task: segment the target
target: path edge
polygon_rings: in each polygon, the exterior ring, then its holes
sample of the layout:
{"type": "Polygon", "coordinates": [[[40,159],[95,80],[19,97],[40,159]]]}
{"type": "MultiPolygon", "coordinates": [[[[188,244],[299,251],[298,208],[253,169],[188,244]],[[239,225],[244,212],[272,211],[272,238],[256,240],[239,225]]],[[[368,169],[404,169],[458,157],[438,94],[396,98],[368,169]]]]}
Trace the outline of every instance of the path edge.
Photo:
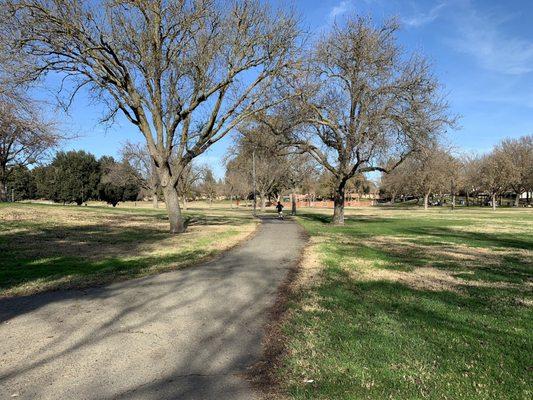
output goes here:
{"type": "Polygon", "coordinates": [[[266,400],[278,400],[287,398],[282,390],[277,373],[287,353],[287,337],[282,331],[283,324],[290,316],[288,304],[290,300],[297,292],[296,284],[301,272],[306,252],[312,247],[311,237],[305,229],[297,220],[293,219],[294,223],[298,226],[298,234],[304,239],[305,243],[297,259],[288,269],[287,274],[278,288],[274,302],[266,311],[267,316],[263,329],[263,337],[261,343],[261,355],[258,361],[249,367],[245,374],[245,378],[251,383],[253,388],[266,400]]]}

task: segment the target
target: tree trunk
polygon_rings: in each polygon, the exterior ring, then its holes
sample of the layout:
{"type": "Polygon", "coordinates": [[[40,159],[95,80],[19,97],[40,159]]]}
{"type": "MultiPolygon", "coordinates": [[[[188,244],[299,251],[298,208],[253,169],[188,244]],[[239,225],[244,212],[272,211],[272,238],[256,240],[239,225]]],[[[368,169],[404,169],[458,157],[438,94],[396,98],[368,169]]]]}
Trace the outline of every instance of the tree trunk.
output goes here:
{"type": "Polygon", "coordinates": [[[183,196],[183,209],[186,210],[187,210],[188,206],[187,197],[185,196],[183,196]]]}
{"type": "Polygon", "coordinates": [[[341,180],[337,186],[335,190],[334,199],[334,212],[332,222],[332,224],[337,225],[344,225],[344,216],[345,194],[345,187],[346,181],[341,180]]]}
{"type": "Polygon", "coordinates": [[[424,194],[424,210],[428,210],[429,197],[429,193],[425,193],[427,194],[424,194]]]}
{"type": "Polygon", "coordinates": [[[3,183],[0,183],[0,202],[7,202],[8,198],[7,188],[7,184],[3,183]]]}
{"type": "Polygon", "coordinates": [[[163,188],[163,193],[166,207],[169,218],[170,226],[170,233],[175,234],[184,232],[185,228],[183,219],[179,203],[179,198],[178,193],[176,188],[172,186],[163,188]]]}
{"type": "Polygon", "coordinates": [[[153,208],[157,209],[158,207],[159,209],[159,204],[158,197],[156,192],[154,192],[152,198],[152,202],[153,208]]]}
{"type": "Polygon", "coordinates": [[[0,202],[7,202],[8,200],[8,193],[7,184],[8,178],[7,169],[6,165],[2,165],[1,169],[0,170],[0,202]]]}
{"type": "Polygon", "coordinates": [[[520,194],[521,193],[517,192],[515,198],[514,206],[517,207],[519,207],[520,201],[520,194]]]}
{"type": "Polygon", "coordinates": [[[492,194],[492,208],[494,212],[496,209],[496,194],[492,194]]]}
{"type": "Polygon", "coordinates": [[[394,205],[396,197],[396,193],[392,193],[391,200],[391,204],[394,205]]]}
{"type": "Polygon", "coordinates": [[[265,212],[266,208],[266,196],[263,194],[259,195],[261,196],[261,209],[260,207],[261,212],[265,212]]]}
{"type": "Polygon", "coordinates": [[[233,201],[233,197],[234,196],[230,195],[230,208],[232,209],[234,208],[233,201]]]}
{"type": "Polygon", "coordinates": [[[469,199],[470,201],[469,195],[469,191],[466,191],[466,205],[468,208],[469,204],[469,199]]]}
{"type": "Polygon", "coordinates": [[[451,205],[453,211],[455,209],[456,201],[456,197],[454,193],[452,196],[452,203],[451,205]]]}
{"type": "Polygon", "coordinates": [[[296,197],[295,193],[293,192],[291,196],[291,215],[296,215],[297,210],[296,197]]]}

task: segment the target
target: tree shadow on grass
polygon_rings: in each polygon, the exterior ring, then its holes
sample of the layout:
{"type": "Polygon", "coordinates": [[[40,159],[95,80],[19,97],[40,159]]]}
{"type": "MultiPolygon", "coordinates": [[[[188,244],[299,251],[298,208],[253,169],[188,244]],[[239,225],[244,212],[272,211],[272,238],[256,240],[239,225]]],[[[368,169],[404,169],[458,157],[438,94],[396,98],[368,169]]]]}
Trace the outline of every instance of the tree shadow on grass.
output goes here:
{"type": "Polygon", "coordinates": [[[499,283],[524,284],[533,280],[533,264],[527,255],[507,254],[479,252],[478,248],[466,246],[456,247],[447,242],[445,246],[434,244],[421,246],[420,240],[410,238],[406,244],[401,242],[397,243],[393,241],[386,244],[386,240],[373,242],[371,239],[364,242],[343,242],[338,240],[328,243],[326,252],[335,262],[343,264],[350,263],[355,272],[361,266],[357,265],[357,260],[361,259],[371,266],[377,269],[411,272],[418,268],[430,267],[448,273],[454,278],[465,280],[464,284],[476,281],[488,287],[499,283]]]}
{"type": "Polygon", "coordinates": [[[342,268],[328,268],[324,282],[313,289],[317,296],[318,305],[311,311],[301,312],[291,329],[300,345],[309,342],[315,356],[312,360],[307,358],[293,364],[292,376],[311,376],[317,382],[312,385],[301,384],[301,379],[294,379],[290,391],[304,398],[390,398],[407,399],[423,397],[432,398],[453,398],[460,392],[464,398],[520,398],[528,389],[527,379],[523,379],[529,366],[531,350],[531,336],[528,328],[532,321],[527,306],[514,302],[515,290],[469,288],[466,293],[414,289],[398,282],[385,281],[358,281],[342,268]],[[365,376],[372,378],[373,385],[366,385],[365,376]],[[309,368],[310,362],[314,372],[299,370],[309,368]]]}
{"type": "Polygon", "coordinates": [[[464,244],[471,246],[497,248],[508,248],[529,250],[533,250],[533,238],[525,234],[522,235],[509,233],[494,233],[478,232],[458,231],[448,227],[436,226],[426,227],[423,226],[419,227],[405,227],[398,232],[408,235],[415,235],[419,237],[416,239],[423,243],[438,245],[449,242],[464,244]]]}
{"type": "Polygon", "coordinates": [[[370,217],[366,221],[359,218],[347,219],[345,227],[332,227],[327,216],[318,214],[305,214],[302,218],[319,224],[310,228],[316,236],[326,236],[328,245],[326,252],[330,257],[349,263],[351,259],[361,259],[380,268],[407,272],[419,267],[432,267],[452,273],[455,277],[470,281],[490,282],[523,283],[533,279],[533,259],[524,252],[533,249],[533,241],[531,236],[499,232],[474,232],[452,229],[457,225],[464,226],[468,221],[458,221],[426,219],[387,219],[370,217]],[[499,254],[496,250],[504,251],[508,254],[499,254]]]}
{"type": "MultiPolygon", "coordinates": [[[[345,222],[348,224],[344,226],[336,226],[336,228],[343,228],[348,227],[350,223],[362,222],[363,223],[389,223],[393,220],[385,218],[372,215],[346,215],[345,218],[345,222]]],[[[297,215],[307,220],[320,223],[327,224],[332,227],[334,227],[331,223],[332,219],[332,215],[329,215],[321,213],[313,213],[299,212],[297,215]]]]}
{"type": "Polygon", "coordinates": [[[136,256],[124,258],[107,258],[100,260],[90,260],[80,257],[45,257],[41,259],[19,259],[15,267],[0,268],[0,289],[6,290],[35,282],[39,285],[36,289],[30,288],[32,293],[61,288],[83,288],[107,283],[114,281],[137,277],[148,274],[152,271],[162,272],[189,265],[206,257],[215,252],[202,249],[195,250],[184,250],[178,253],[166,255],[136,256]]]}
{"type": "MultiPolygon", "coordinates": [[[[219,232],[218,236],[208,235],[203,239],[199,230],[189,244],[198,248],[177,250],[173,253],[167,254],[151,255],[152,250],[172,237],[158,221],[160,216],[143,216],[135,215],[127,218],[110,216],[105,223],[85,224],[33,224],[29,221],[22,224],[24,231],[17,230],[21,225],[20,221],[7,221],[4,231],[0,233],[0,291],[5,291],[23,285],[29,285],[28,290],[32,292],[42,291],[37,286],[41,286],[46,290],[62,287],[82,287],[101,282],[107,282],[116,278],[122,279],[145,274],[155,267],[160,271],[192,263],[213,253],[204,247],[225,232],[219,232]],[[54,280],[58,281],[57,285],[51,284],[54,280]]],[[[239,226],[250,222],[238,217],[210,216],[187,216],[188,228],[232,225],[233,232],[239,226]]]]}

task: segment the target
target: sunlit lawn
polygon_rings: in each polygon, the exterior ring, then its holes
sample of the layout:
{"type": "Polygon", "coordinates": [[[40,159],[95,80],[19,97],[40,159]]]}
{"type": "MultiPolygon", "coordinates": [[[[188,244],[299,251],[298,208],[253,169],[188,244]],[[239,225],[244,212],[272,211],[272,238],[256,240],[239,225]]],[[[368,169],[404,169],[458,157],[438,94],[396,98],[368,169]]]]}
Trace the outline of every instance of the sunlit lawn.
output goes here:
{"type": "Polygon", "coordinates": [[[495,212],[481,208],[451,210],[442,208],[432,210],[368,208],[350,211],[345,227],[333,227],[328,224],[331,211],[303,212],[298,219],[311,236],[311,246],[303,263],[299,286],[290,304],[289,318],[284,324],[288,354],[279,373],[283,388],[293,399],[531,399],[533,379],[533,210],[500,209],[495,212]]]}
{"type": "Polygon", "coordinates": [[[197,205],[185,212],[188,226],[187,233],[180,235],[168,235],[168,222],[164,208],[152,209],[142,205],[113,208],[100,204],[93,204],[87,207],[34,204],[14,204],[0,203],[0,296],[33,293],[63,287],[80,287],[170,270],[197,263],[237,243],[254,230],[255,223],[247,211],[197,205]]]}

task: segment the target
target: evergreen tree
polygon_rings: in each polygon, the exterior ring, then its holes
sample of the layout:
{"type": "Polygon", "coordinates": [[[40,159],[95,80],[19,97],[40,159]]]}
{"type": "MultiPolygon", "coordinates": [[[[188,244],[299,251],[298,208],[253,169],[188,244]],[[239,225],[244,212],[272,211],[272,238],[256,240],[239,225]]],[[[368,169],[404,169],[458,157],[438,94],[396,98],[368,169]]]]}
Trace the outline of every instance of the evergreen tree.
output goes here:
{"type": "Polygon", "coordinates": [[[14,166],[7,182],[8,194],[8,199],[11,200],[12,192],[14,195],[14,200],[17,201],[30,199],[34,199],[36,195],[36,185],[34,177],[31,171],[25,166],[14,166]]]}
{"type": "Polygon", "coordinates": [[[126,162],[118,163],[111,157],[106,156],[99,159],[101,177],[98,186],[98,194],[100,199],[115,207],[121,201],[127,201],[136,200],[141,189],[139,183],[141,180],[137,173],[130,164],[126,162]]]}
{"type": "Polygon", "coordinates": [[[58,152],[51,164],[53,171],[53,187],[51,195],[51,199],[57,202],[68,203],[74,202],[79,205],[88,200],[96,198],[97,194],[97,187],[100,180],[100,169],[99,164],[93,155],[84,151],[71,151],[67,152],[58,152]]]}

